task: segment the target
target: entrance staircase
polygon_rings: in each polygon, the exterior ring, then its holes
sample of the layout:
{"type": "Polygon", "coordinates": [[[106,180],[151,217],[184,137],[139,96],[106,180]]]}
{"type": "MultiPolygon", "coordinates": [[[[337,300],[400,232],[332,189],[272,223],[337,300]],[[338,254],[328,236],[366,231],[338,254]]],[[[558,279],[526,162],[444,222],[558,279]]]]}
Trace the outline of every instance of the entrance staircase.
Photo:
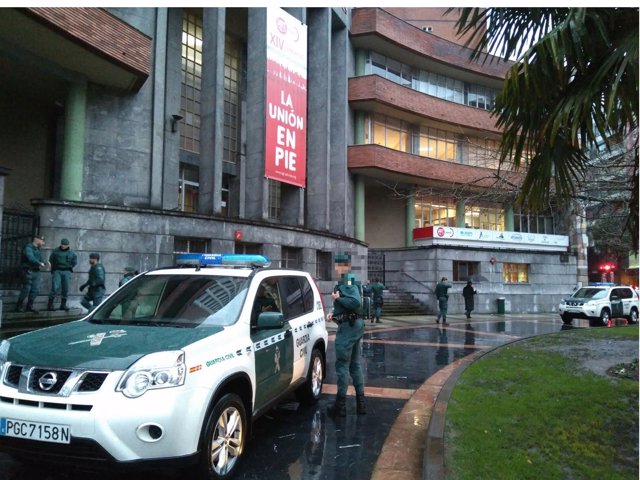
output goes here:
{"type": "Polygon", "coordinates": [[[423,304],[417,299],[410,294],[402,290],[391,288],[383,291],[384,304],[382,308],[382,316],[425,315],[432,313],[428,307],[423,304]]]}

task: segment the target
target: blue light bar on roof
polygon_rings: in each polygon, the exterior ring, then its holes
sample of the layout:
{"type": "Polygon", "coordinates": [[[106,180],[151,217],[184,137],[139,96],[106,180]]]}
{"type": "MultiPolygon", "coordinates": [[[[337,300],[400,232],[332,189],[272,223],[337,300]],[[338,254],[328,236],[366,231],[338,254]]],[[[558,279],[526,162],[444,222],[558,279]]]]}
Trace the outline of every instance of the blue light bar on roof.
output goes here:
{"type": "Polygon", "coordinates": [[[176,264],[180,266],[198,266],[202,267],[209,266],[233,266],[256,267],[268,267],[271,263],[270,259],[262,255],[250,254],[216,254],[194,253],[185,253],[181,254],[176,254],[176,264]]]}

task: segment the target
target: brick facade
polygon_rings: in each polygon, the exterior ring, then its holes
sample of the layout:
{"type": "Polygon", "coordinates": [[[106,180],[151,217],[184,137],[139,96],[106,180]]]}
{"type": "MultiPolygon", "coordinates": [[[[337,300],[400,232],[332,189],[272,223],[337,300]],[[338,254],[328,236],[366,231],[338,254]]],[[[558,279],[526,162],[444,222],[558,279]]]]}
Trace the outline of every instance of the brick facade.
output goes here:
{"type": "Polygon", "coordinates": [[[128,24],[120,20],[103,9],[95,8],[26,8],[25,12],[33,18],[65,36],[124,68],[145,78],[150,74],[151,62],[151,39],[128,24]]]}
{"type": "Polygon", "coordinates": [[[415,54],[435,60],[444,64],[451,64],[462,70],[467,70],[476,74],[499,80],[503,80],[512,62],[498,62],[474,63],[469,61],[470,50],[455,43],[433,35],[427,34],[419,28],[404,21],[379,8],[357,8],[353,10],[351,36],[355,43],[359,37],[377,36],[388,42],[395,44],[415,54]]]}
{"type": "Polygon", "coordinates": [[[488,111],[451,102],[416,91],[375,75],[349,78],[349,101],[352,108],[359,110],[367,110],[363,104],[365,102],[374,102],[380,105],[390,106],[394,109],[422,118],[445,123],[455,126],[495,135],[500,135],[502,131],[495,126],[495,122],[488,111]]]}

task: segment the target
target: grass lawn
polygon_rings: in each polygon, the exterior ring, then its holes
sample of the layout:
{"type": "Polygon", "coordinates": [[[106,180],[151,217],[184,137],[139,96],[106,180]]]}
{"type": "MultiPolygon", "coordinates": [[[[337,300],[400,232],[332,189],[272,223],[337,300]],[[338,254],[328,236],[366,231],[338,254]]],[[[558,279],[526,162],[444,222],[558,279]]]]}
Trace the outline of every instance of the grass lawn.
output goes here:
{"type": "Polygon", "coordinates": [[[638,479],[638,383],[637,378],[614,377],[603,372],[595,372],[585,365],[600,358],[603,365],[613,367],[621,362],[615,356],[621,341],[636,342],[634,354],[637,360],[638,325],[627,327],[572,330],[521,341],[489,353],[468,367],[462,374],[454,389],[447,408],[445,438],[447,480],[486,479],[638,479]]]}

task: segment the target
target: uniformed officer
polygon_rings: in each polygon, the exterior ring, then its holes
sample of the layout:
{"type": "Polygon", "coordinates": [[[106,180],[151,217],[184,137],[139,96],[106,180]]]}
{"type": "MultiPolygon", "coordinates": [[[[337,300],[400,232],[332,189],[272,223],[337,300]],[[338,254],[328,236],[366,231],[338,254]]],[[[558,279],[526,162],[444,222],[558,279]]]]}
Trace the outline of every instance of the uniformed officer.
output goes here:
{"type": "Polygon", "coordinates": [[[25,311],[22,305],[27,296],[26,312],[39,313],[33,306],[34,300],[39,295],[41,275],[40,269],[47,267],[43,261],[40,248],[44,245],[45,241],[44,237],[39,235],[32,236],[32,241],[26,244],[23,249],[21,265],[22,271],[22,286],[15,309],[16,313],[25,311]]]}
{"type": "Polygon", "coordinates": [[[335,269],[340,278],[332,293],[333,303],[333,311],[327,315],[328,321],[333,321],[338,324],[338,328],[335,339],[337,386],[337,395],[335,403],[329,409],[329,414],[346,417],[346,395],[350,376],[356,392],[357,408],[357,414],[366,414],[366,408],[364,386],[364,377],[360,362],[361,348],[361,341],[364,331],[364,321],[362,317],[362,294],[358,283],[355,277],[351,272],[351,261],[348,254],[336,254],[335,259],[335,269]]]}
{"type": "Polygon", "coordinates": [[[374,317],[376,323],[381,323],[380,317],[381,315],[381,309],[383,305],[383,291],[386,287],[380,282],[378,278],[374,278],[374,283],[371,287],[373,300],[373,314],[372,323],[374,317]]]}
{"type": "Polygon", "coordinates": [[[435,295],[437,299],[438,303],[438,313],[436,323],[439,323],[440,318],[444,319],[443,320],[443,324],[446,324],[446,318],[448,310],[448,289],[452,287],[452,285],[446,277],[442,277],[440,282],[436,286],[435,291],[435,295]]]}
{"type": "Polygon", "coordinates": [[[91,253],[89,257],[89,261],[91,265],[89,272],[89,277],[87,282],[80,287],[81,293],[87,286],[89,287],[88,291],[84,296],[80,304],[90,312],[91,311],[100,304],[106,291],[105,286],[105,270],[103,266],[100,262],[100,255],[97,253],[91,253]]]}
{"type": "Polygon", "coordinates": [[[49,262],[51,266],[52,280],[51,290],[49,294],[48,307],[49,312],[54,310],[54,300],[57,295],[61,293],[61,299],[60,310],[68,311],[67,302],[70,281],[72,272],[77,263],[77,255],[70,247],[70,243],[68,239],[64,238],[60,241],[60,246],[52,251],[49,257],[49,262]]]}
{"type": "Polygon", "coordinates": [[[132,267],[127,266],[124,270],[123,275],[119,282],[119,286],[123,285],[135,277],[139,272],[137,271],[132,267]]]}

